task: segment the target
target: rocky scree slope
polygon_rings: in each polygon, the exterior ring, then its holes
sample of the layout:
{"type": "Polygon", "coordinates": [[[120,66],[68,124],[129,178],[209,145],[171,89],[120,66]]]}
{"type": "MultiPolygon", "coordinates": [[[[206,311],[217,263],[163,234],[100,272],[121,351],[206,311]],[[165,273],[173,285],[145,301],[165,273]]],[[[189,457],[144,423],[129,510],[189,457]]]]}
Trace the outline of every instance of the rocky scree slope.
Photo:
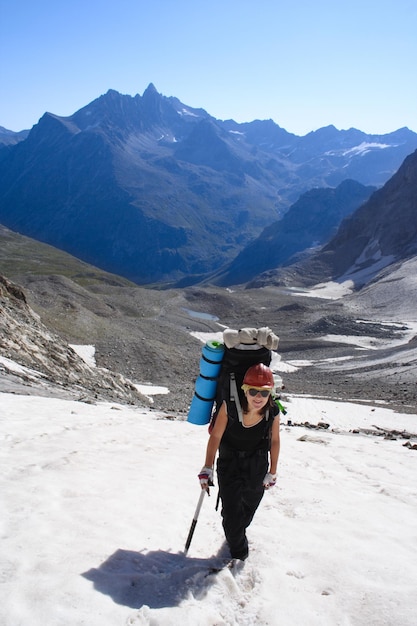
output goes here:
{"type": "Polygon", "coordinates": [[[26,383],[32,392],[34,382],[39,393],[43,386],[45,393],[61,391],[62,395],[83,397],[83,399],[120,401],[124,403],[147,405],[149,401],[123,376],[102,369],[89,367],[68,344],[42,324],[38,315],[28,306],[25,294],[21,288],[0,275],[0,357],[0,368],[3,391],[13,390],[13,380],[26,383]],[[6,373],[10,386],[4,381],[6,373]]]}

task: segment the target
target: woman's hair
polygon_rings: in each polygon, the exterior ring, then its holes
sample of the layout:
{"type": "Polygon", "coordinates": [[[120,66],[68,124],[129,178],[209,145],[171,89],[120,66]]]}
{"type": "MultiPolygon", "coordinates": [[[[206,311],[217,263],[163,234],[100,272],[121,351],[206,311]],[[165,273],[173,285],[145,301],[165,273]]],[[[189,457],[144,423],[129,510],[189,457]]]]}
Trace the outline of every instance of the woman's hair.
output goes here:
{"type": "MultiPolygon", "coordinates": [[[[267,410],[273,408],[274,404],[272,397],[272,395],[270,392],[267,403],[262,407],[261,412],[262,416],[266,415],[267,410]]],[[[248,412],[248,403],[247,398],[245,393],[243,393],[241,397],[241,405],[244,412],[248,412]]]]}

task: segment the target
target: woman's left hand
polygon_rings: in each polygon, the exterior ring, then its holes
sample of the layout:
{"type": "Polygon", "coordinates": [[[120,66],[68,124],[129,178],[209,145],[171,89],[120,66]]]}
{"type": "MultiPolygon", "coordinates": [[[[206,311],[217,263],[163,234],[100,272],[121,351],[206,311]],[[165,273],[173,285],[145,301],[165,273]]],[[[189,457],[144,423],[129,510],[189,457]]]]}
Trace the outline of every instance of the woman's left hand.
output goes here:
{"type": "Polygon", "coordinates": [[[263,481],[263,485],[265,489],[268,489],[276,485],[277,474],[271,474],[269,471],[265,476],[263,481]]]}

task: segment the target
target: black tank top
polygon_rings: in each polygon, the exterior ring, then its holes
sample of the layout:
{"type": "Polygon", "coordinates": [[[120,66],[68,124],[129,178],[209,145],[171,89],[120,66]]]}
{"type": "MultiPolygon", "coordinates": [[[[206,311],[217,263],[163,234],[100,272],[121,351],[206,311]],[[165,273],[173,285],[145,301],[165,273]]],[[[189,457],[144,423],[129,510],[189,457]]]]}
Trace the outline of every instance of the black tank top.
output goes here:
{"type": "Polygon", "coordinates": [[[269,433],[274,419],[271,415],[268,420],[264,416],[261,421],[255,425],[248,427],[243,426],[238,419],[228,416],[228,422],[219,447],[240,451],[269,450],[269,433]]]}

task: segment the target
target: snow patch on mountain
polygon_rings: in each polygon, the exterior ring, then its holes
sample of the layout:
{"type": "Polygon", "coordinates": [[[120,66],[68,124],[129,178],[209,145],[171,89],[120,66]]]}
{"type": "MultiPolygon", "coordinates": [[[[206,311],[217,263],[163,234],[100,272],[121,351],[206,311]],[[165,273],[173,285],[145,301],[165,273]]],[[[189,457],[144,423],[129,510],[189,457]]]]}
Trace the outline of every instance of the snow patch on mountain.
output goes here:
{"type": "Polygon", "coordinates": [[[367,252],[365,249],[352,267],[343,275],[339,278],[342,283],[349,280],[353,282],[356,288],[363,286],[369,282],[382,270],[395,262],[395,257],[392,255],[381,256],[383,255],[379,252],[375,257],[367,258],[367,252]]]}
{"type": "Polygon", "coordinates": [[[381,150],[394,147],[388,144],[372,142],[362,142],[362,143],[349,149],[342,152],[343,156],[363,156],[373,150],[381,150]]]}
{"type": "Polygon", "coordinates": [[[199,117],[201,117],[188,109],[184,107],[182,109],[177,111],[180,114],[178,115],[187,116],[198,118],[199,117]]]}
{"type": "Polygon", "coordinates": [[[330,281],[323,283],[319,283],[313,286],[309,289],[297,289],[295,288],[290,290],[294,295],[306,297],[321,298],[329,300],[337,300],[352,293],[354,288],[354,282],[350,278],[341,282],[330,281]]]}
{"type": "Polygon", "coordinates": [[[85,363],[91,367],[96,367],[95,352],[95,346],[91,345],[79,345],[69,344],[72,349],[80,356],[85,363]]]}
{"type": "Polygon", "coordinates": [[[0,355],[0,372],[5,373],[9,373],[17,375],[27,380],[36,381],[46,376],[40,372],[30,368],[23,366],[8,358],[0,355]]]}

